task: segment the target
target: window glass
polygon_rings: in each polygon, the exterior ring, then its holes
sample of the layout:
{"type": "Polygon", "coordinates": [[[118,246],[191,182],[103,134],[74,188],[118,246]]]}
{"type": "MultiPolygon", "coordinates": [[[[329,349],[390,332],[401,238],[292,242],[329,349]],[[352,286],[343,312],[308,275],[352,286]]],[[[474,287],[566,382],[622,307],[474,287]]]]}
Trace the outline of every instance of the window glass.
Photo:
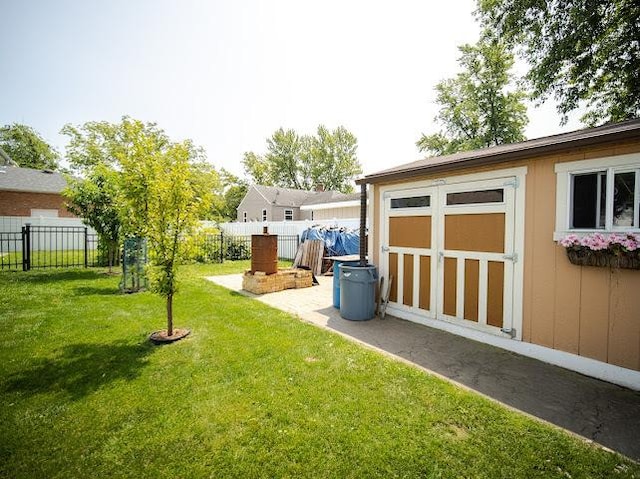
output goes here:
{"type": "Polygon", "coordinates": [[[573,175],[572,194],[572,215],[571,228],[585,228],[598,229],[604,228],[606,212],[606,172],[595,172],[593,173],[573,175]]]}
{"type": "Polygon", "coordinates": [[[613,225],[620,227],[634,227],[634,206],[635,190],[636,186],[635,182],[636,176],[635,172],[627,172],[623,173],[616,173],[614,176],[614,200],[613,225]]]}
{"type": "Polygon", "coordinates": [[[496,189],[476,191],[449,193],[447,195],[447,205],[460,205],[469,204],[492,203],[502,203],[504,200],[504,191],[502,188],[496,189]]]}
{"type": "Polygon", "coordinates": [[[411,197],[395,198],[391,199],[391,209],[405,208],[409,208],[430,207],[430,196],[419,196],[411,197]]]}

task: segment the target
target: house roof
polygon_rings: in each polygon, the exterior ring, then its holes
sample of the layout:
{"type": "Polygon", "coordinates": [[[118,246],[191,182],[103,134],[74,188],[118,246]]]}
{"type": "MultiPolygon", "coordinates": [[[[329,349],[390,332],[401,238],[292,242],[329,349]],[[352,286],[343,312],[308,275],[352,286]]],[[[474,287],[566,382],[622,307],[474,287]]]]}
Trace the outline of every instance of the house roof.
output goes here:
{"type": "Polygon", "coordinates": [[[286,206],[297,207],[301,206],[308,197],[317,194],[313,191],[300,190],[285,188],[260,185],[252,185],[265,199],[268,203],[277,206],[286,206]]]}
{"type": "Polygon", "coordinates": [[[527,158],[534,156],[553,153],[586,146],[593,146],[633,139],[640,139],[640,118],[619,123],[609,124],[594,128],[589,128],[530,140],[516,143],[508,144],[436,157],[430,157],[364,176],[355,182],[359,184],[404,179],[423,173],[430,173],[498,163],[527,158]]]}
{"type": "Polygon", "coordinates": [[[303,206],[309,206],[321,204],[335,203],[339,203],[351,201],[359,201],[360,197],[360,193],[352,194],[346,194],[336,191],[325,191],[323,192],[317,192],[313,195],[310,196],[304,201],[303,206]]]}
{"type": "Polygon", "coordinates": [[[68,185],[62,174],[48,170],[40,170],[10,166],[0,167],[0,190],[11,191],[19,191],[41,193],[60,193],[68,185]]]}

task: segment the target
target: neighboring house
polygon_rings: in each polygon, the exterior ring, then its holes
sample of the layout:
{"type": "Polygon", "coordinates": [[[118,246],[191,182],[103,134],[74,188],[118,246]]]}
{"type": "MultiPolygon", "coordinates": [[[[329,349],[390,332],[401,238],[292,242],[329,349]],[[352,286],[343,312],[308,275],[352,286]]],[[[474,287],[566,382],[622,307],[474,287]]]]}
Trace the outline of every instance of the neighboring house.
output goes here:
{"type": "Polygon", "coordinates": [[[358,201],[359,195],[348,195],[333,191],[309,191],[259,185],[251,185],[237,209],[237,221],[241,222],[288,221],[345,218],[355,218],[359,217],[358,201]]]}
{"type": "Polygon", "coordinates": [[[10,166],[0,166],[0,216],[43,217],[76,217],[65,208],[65,200],[60,193],[67,185],[66,180],[60,173],[47,170],[40,170],[10,166]]]}
{"type": "Polygon", "coordinates": [[[359,218],[360,214],[360,193],[350,194],[345,194],[334,191],[321,192],[307,198],[300,209],[305,212],[310,212],[311,220],[323,220],[340,219],[359,218]]]}
{"type": "Polygon", "coordinates": [[[559,241],[568,234],[640,233],[640,119],[526,141],[417,161],[366,176],[357,182],[369,184],[369,206],[368,210],[370,259],[384,277],[394,276],[388,312],[398,317],[428,325],[616,383],[640,389],[640,270],[573,265],[559,241]]]}

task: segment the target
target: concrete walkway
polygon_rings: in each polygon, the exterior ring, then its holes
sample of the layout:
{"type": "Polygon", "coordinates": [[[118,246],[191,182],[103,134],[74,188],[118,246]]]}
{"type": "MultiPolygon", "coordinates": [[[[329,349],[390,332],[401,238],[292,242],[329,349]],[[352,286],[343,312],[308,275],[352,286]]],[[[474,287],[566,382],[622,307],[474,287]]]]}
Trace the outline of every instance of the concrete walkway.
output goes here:
{"type": "Polygon", "coordinates": [[[206,278],[215,283],[296,315],[304,320],[339,333],[349,338],[414,364],[476,391],[507,405],[552,423],[621,453],[635,460],[640,460],[640,392],[636,392],[507,351],[445,332],[414,323],[387,316],[385,320],[375,319],[368,321],[348,321],[341,318],[337,309],[332,306],[332,277],[319,277],[320,287],[285,291],[257,296],[241,290],[241,274],[206,278]]]}

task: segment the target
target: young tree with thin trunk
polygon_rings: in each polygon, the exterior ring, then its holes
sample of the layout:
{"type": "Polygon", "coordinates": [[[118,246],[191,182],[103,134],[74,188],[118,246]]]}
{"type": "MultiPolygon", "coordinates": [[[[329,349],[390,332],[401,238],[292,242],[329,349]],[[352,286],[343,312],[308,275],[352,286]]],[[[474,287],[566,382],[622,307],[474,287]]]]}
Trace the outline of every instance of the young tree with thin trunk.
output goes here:
{"type": "MultiPolygon", "coordinates": [[[[133,154],[129,155],[124,154],[119,157],[122,173],[123,188],[122,193],[123,211],[136,227],[141,235],[147,239],[150,253],[150,262],[148,273],[151,289],[166,299],[167,337],[171,338],[175,332],[173,322],[173,299],[178,289],[177,278],[178,268],[187,251],[188,243],[183,239],[192,232],[201,216],[210,208],[212,192],[207,175],[212,173],[204,170],[198,163],[198,151],[189,141],[179,143],[171,143],[155,150],[148,150],[142,155],[133,154]]],[[[149,139],[145,144],[149,145],[153,144],[153,139],[149,139]]]]}

